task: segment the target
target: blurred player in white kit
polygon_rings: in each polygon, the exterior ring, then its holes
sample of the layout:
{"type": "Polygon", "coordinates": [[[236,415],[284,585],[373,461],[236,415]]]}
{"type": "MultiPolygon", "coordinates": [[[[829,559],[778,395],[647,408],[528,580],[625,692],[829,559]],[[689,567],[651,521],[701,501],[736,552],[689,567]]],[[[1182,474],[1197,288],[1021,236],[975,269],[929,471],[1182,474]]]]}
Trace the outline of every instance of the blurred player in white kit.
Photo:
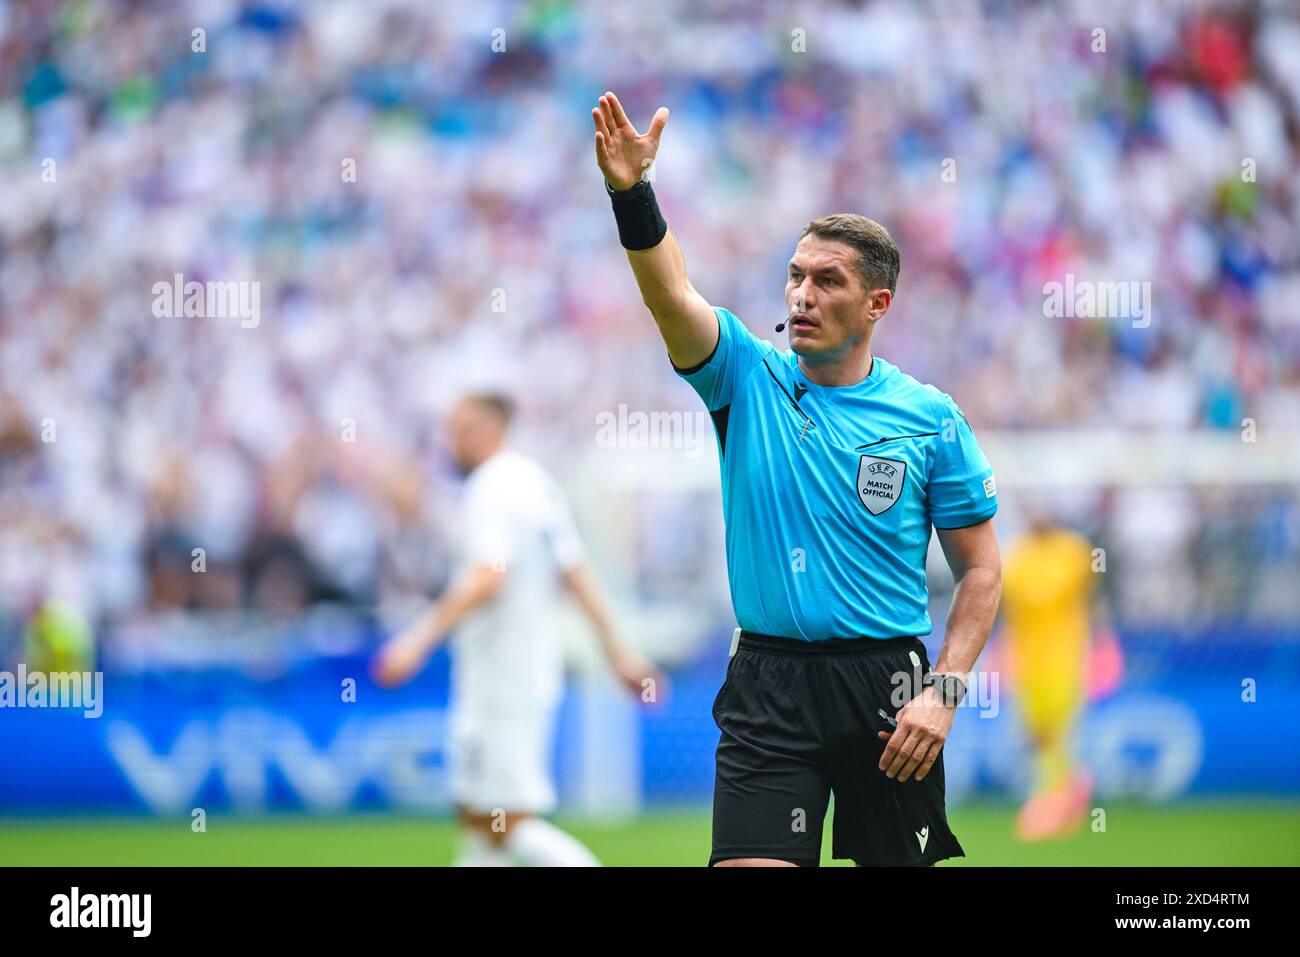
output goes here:
{"type": "Polygon", "coordinates": [[[619,641],[561,488],[537,462],[504,446],[513,407],[507,398],[491,393],[463,397],[450,412],[448,437],[454,460],[467,479],[460,515],[458,570],[451,584],[431,609],[381,648],[375,667],[376,680],[389,688],[410,679],[454,629],[450,727],[451,788],[464,840],[457,866],[597,866],[599,861],[580,842],[541,817],[554,809],[556,797],[549,767],[554,728],[564,677],[563,649],[552,620],[560,585],[568,587],[591,622],[609,662],[621,682],[644,700],[655,701],[666,691],[664,678],[649,661],[619,641]]]}

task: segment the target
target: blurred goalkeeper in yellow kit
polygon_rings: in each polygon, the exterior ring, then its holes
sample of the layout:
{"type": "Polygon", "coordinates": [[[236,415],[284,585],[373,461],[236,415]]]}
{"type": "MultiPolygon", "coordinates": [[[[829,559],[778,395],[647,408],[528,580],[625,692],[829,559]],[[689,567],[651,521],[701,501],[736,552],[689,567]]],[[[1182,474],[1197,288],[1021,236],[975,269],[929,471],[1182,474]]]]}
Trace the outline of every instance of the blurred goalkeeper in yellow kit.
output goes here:
{"type": "Polygon", "coordinates": [[[1035,753],[1034,786],[1016,821],[1017,835],[1024,840],[1038,840],[1072,833],[1085,821],[1092,792],[1091,774],[1074,758],[1071,737],[1086,699],[1108,692],[1118,680],[1118,646],[1106,622],[1092,546],[1085,538],[1054,523],[1043,508],[1030,508],[1028,531],[1011,545],[1003,562],[1003,617],[1002,670],[1018,696],[1020,712],[1035,753]],[[1093,627],[1100,626],[1094,640],[1093,627]]]}

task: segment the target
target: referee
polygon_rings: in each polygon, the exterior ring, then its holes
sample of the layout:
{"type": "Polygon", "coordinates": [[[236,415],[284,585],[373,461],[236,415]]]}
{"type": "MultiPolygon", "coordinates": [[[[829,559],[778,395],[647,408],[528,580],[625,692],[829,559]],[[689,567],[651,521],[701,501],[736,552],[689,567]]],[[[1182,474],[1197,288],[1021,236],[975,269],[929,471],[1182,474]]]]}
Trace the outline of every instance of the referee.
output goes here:
{"type": "Polygon", "coordinates": [[[971,670],[990,632],[1000,596],[1000,561],[993,525],[998,500],[992,471],[960,409],[950,396],[909,376],[869,351],[872,331],[891,305],[900,265],[899,251],[884,226],[856,214],[829,215],[806,225],[788,267],[786,291],[789,352],[754,337],[733,313],[711,305],[691,286],[681,254],[642,175],[656,155],[669,110],[658,109],[645,136],[638,134],[612,92],[593,111],[596,156],[641,296],[660,329],[672,366],[699,394],[712,416],[719,444],[730,590],[739,627],[713,714],[719,728],[710,866],[818,865],[828,796],[834,791],[833,857],[865,865],[926,865],[965,853],[946,821],[942,751],[971,670]],[[940,656],[933,671],[920,637],[931,632],[924,565],[933,526],[955,577],[956,591],[940,656]]]}

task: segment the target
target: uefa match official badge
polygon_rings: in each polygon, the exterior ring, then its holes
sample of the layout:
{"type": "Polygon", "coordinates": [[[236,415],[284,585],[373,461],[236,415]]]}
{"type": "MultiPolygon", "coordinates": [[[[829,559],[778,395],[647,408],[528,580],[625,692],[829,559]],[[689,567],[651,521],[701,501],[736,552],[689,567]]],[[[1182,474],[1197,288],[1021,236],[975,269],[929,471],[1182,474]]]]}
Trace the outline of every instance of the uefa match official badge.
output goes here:
{"type": "Polygon", "coordinates": [[[872,515],[879,515],[886,511],[897,502],[902,492],[907,465],[902,461],[862,454],[857,479],[857,487],[859,498],[872,515]]]}

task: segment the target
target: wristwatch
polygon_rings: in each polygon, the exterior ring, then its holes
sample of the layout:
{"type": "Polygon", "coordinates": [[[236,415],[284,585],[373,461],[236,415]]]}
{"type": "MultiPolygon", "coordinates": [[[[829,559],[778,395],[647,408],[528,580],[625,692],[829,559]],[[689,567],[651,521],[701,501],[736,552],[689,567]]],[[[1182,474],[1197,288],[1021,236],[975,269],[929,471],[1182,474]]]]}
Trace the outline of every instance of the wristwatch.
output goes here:
{"type": "Polygon", "coordinates": [[[923,687],[934,686],[938,689],[942,700],[945,705],[952,707],[959,705],[966,693],[966,683],[960,675],[949,673],[943,673],[929,672],[923,677],[922,682],[923,687]]]}

